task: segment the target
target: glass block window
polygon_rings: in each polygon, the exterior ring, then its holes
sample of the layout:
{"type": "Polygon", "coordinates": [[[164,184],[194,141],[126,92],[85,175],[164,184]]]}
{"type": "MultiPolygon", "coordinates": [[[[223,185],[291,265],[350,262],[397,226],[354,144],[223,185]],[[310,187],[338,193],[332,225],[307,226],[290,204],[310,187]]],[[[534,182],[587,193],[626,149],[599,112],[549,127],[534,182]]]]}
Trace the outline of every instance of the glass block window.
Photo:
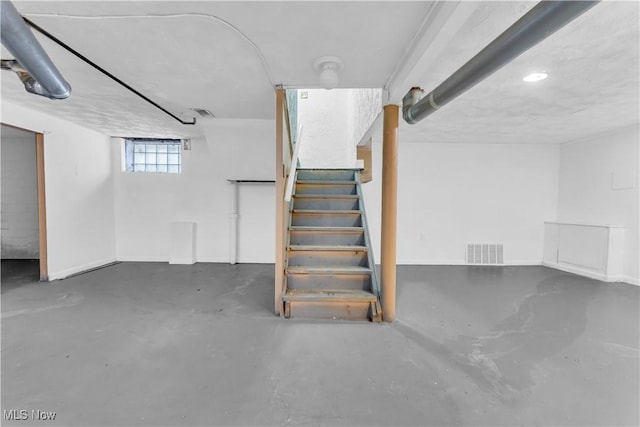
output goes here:
{"type": "Polygon", "coordinates": [[[127,172],[169,173],[181,173],[181,164],[182,144],[181,140],[171,139],[148,139],[133,138],[125,140],[125,146],[126,154],[125,159],[127,172]]]}

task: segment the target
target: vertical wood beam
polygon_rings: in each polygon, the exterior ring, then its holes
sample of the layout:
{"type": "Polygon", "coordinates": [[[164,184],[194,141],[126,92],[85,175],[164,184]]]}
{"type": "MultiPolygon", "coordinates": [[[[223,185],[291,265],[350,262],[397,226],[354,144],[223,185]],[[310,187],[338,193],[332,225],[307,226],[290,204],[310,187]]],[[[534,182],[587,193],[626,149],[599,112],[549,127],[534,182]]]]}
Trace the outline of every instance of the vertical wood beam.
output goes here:
{"type": "Polygon", "coordinates": [[[399,117],[399,105],[385,105],[384,110],[383,135],[382,195],[381,236],[381,296],[383,321],[391,322],[395,319],[396,299],[396,260],[397,238],[397,198],[398,142],[397,138],[399,117]]]}
{"type": "Polygon", "coordinates": [[[44,149],[44,135],[40,133],[36,133],[36,157],[37,179],[38,207],[39,241],[39,255],[40,281],[48,281],[48,263],[47,240],[46,207],[45,178],[44,149]]]}
{"type": "Polygon", "coordinates": [[[284,113],[284,101],[285,91],[281,88],[276,88],[276,118],[275,183],[276,189],[275,193],[276,215],[276,237],[275,260],[275,277],[274,296],[275,314],[282,315],[282,304],[281,295],[283,290],[284,276],[284,217],[285,213],[284,206],[285,178],[283,153],[284,137],[284,124],[285,120],[284,113]]]}
{"type": "Polygon", "coordinates": [[[364,169],[360,171],[360,179],[361,183],[367,183],[372,181],[372,141],[370,137],[365,145],[359,145],[356,147],[357,153],[357,160],[363,160],[364,165],[364,169]]]}

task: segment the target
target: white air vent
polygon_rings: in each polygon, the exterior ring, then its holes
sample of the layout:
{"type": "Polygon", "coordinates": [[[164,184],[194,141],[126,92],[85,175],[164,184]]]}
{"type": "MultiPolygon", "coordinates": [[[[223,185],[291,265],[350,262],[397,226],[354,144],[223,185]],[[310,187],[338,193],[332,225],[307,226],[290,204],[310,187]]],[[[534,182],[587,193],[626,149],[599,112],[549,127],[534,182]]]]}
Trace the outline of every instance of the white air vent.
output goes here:
{"type": "Polygon", "coordinates": [[[469,243],[467,245],[466,258],[467,264],[476,265],[504,265],[503,254],[503,244],[499,243],[469,243]]]}

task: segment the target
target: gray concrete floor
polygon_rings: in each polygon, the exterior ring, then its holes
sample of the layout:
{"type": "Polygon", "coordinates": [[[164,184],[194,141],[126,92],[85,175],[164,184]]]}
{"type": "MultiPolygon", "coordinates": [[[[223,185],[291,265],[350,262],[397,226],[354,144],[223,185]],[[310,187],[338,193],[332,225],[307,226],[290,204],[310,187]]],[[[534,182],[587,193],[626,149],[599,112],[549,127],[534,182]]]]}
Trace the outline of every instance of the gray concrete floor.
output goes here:
{"type": "MultiPolygon", "coordinates": [[[[43,284],[2,272],[2,409],[56,411],[56,419],[39,425],[551,425],[639,425],[639,287],[623,284],[608,284],[540,267],[398,267],[398,320],[392,324],[295,321],[273,316],[273,265],[201,264],[190,266],[142,263],[123,263],[62,281],[43,284]]],[[[3,425],[38,425],[31,419],[24,421],[3,421],[3,425]]]]}

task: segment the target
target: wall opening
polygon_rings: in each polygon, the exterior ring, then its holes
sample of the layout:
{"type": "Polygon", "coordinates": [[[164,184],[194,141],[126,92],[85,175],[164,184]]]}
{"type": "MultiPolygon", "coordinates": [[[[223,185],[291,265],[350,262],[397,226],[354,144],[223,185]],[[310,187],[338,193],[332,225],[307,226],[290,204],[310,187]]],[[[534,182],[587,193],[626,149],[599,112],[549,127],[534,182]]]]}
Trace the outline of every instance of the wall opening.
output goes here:
{"type": "MultiPolygon", "coordinates": [[[[295,99],[295,111],[290,113],[290,120],[303,127],[302,145],[300,149],[299,159],[301,168],[355,168],[357,159],[356,147],[362,138],[381,111],[382,105],[382,90],[378,88],[327,89],[299,89],[295,91],[287,90],[288,98],[292,92],[295,99]]],[[[292,101],[288,99],[291,111],[292,101]]]]}
{"type": "MultiPolygon", "coordinates": [[[[44,199],[44,180],[43,135],[2,124],[0,150],[0,221],[1,225],[0,236],[0,256],[2,264],[2,283],[7,283],[4,278],[13,277],[22,279],[10,281],[16,284],[26,283],[35,280],[47,281],[46,244],[46,227],[44,199]]],[[[3,284],[2,291],[6,291],[3,284]]]]}

